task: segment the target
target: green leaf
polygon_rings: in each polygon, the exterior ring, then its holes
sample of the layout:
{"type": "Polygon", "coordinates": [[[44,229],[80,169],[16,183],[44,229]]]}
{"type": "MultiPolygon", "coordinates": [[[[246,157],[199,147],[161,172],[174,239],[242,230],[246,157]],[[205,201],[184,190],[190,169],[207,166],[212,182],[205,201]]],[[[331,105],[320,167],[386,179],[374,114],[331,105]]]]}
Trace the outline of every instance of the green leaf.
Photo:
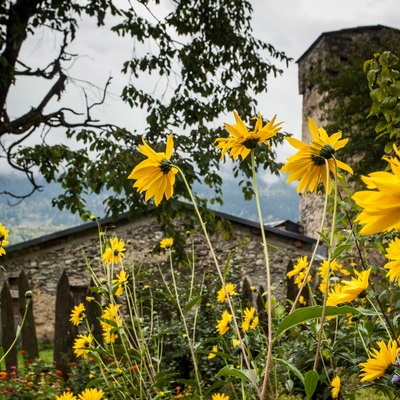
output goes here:
{"type": "Polygon", "coordinates": [[[351,248],[353,244],[349,243],[347,244],[343,244],[336,247],[333,254],[332,259],[336,259],[341,253],[351,248]]]}
{"type": "Polygon", "coordinates": [[[319,379],[319,375],[317,371],[313,370],[306,372],[304,382],[304,386],[307,398],[308,399],[310,399],[314,393],[319,379]]]}
{"type": "Polygon", "coordinates": [[[186,314],[195,306],[200,304],[202,300],[202,295],[199,295],[191,300],[185,307],[185,314],[186,314]]]}
{"type": "Polygon", "coordinates": [[[245,369],[241,369],[241,370],[235,368],[231,365],[228,365],[224,367],[217,373],[216,377],[227,377],[232,378],[232,377],[241,379],[244,382],[252,384],[252,382],[250,376],[249,371],[245,369]]]}
{"type": "Polygon", "coordinates": [[[293,365],[286,361],[285,360],[273,357],[274,360],[279,362],[287,366],[300,380],[303,384],[304,386],[304,376],[300,370],[293,365]]]}
{"type": "MultiPolygon", "coordinates": [[[[276,339],[280,336],[287,330],[308,320],[319,318],[321,317],[323,306],[313,306],[311,307],[307,307],[296,310],[283,319],[278,328],[276,334],[276,339]]],[[[380,314],[373,311],[356,308],[348,306],[335,307],[333,306],[326,306],[325,317],[329,316],[333,316],[347,314],[379,315],[380,314]]]]}
{"type": "Polygon", "coordinates": [[[279,248],[273,245],[267,243],[267,247],[280,253],[281,254],[285,254],[285,252],[279,248]]]}

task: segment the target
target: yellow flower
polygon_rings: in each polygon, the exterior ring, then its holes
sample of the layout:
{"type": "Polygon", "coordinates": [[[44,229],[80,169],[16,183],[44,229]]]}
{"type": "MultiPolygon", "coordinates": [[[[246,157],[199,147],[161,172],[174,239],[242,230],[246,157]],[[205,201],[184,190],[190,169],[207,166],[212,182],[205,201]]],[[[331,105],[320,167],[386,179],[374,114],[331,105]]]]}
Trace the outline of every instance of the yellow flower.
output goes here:
{"type": "Polygon", "coordinates": [[[121,271],[116,277],[118,278],[115,280],[113,280],[113,284],[114,284],[118,283],[118,287],[115,293],[116,298],[117,297],[119,297],[123,294],[124,286],[128,281],[128,277],[125,271],[126,270],[121,270],[121,271]]]}
{"type": "Polygon", "coordinates": [[[6,239],[8,238],[9,234],[9,230],[6,229],[5,226],[0,223],[0,256],[4,254],[6,254],[6,252],[3,247],[4,246],[8,245],[9,243],[6,239]]]}
{"type": "Polygon", "coordinates": [[[163,250],[164,249],[172,247],[174,241],[173,238],[165,238],[160,241],[160,246],[163,250]]]}
{"type": "Polygon", "coordinates": [[[331,388],[332,386],[331,393],[333,399],[334,399],[338,398],[340,390],[341,385],[341,381],[339,376],[337,375],[332,379],[331,384],[331,388]]]}
{"type": "Polygon", "coordinates": [[[379,348],[379,352],[376,348],[371,350],[372,357],[365,362],[359,364],[363,368],[360,375],[361,379],[361,382],[371,381],[380,377],[384,375],[388,367],[394,364],[397,358],[399,351],[398,347],[397,342],[393,340],[389,340],[388,345],[387,345],[382,341],[377,342],[379,348]]]}
{"type": "Polygon", "coordinates": [[[369,282],[368,282],[371,269],[369,269],[361,272],[355,271],[355,274],[358,276],[352,278],[351,281],[342,281],[341,283],[344,285],[341,291],[340,302],[349,302],[354,300],[359,297],[362,297],[364,291],[368,288],[369,282]]]}
{"type": "Polygon", "coordinates": [[[255,329],[258,324],[259,320],[259,317],[257,316],[254,317],[255,311],[256,311],[254,306],[250,308],[246,308],[244,311],[244,320],[242,324],[242,328],[245,332],[249,330],[250,329],[255,329]]]}
{"type": "Polygon", "coordinates": [[[107,264],[111,264],[114,263],[116,264],[121,262],[121,258],[125,256],[124,251],[126,251],[125,246],[125,244],[123,240],[116,237],[113,238],[109,240],[109,244],[106,249],[102,256],[103,261],[107,264]]]}
{"type": "Polygon", "coordinates": [[[56,400],[77,400],[77,398],[72,394],[74,393],[68,392],[62,392],[64,393],[60,396],[57,396],[56,394],[56,400]]]}
{"type": "Polygon", "coordinates": [[[116,328],[122,326],[123,322],[121,316],[119,316],[118,311],[121,305],[120,303],[116,305],[111,303],[107,307],[107,308],[103,310],[102,316],[100,321],[103,331],[103,336],[106,343],[115,343],[115,341],[118,337],[118,333],[115,332],[116,328]]]}
{"type": "Polygon", "coordinates": [[[222,315],[221,320],[216,321],[218,322],[218,323],[216,327],[219,332],[220,335],[224,335],[229,329],[229,324],[232,320],[232,316],[229,312],[225,310],[222,315]]]}
{"type": "Polygon", "coordinates": [[[240,340],[238,339],[232,339],[232,343],[233,347],[236,347],[240,345],[240,340]]]}
{"type": "Polygon", "coordinates": [[[217,296],[218,301],[223,302],[227,300],[227,297],[226,292],[229,294],[229,296],[232,296],[236,294],[235,290],[236,286],[235,285],[231,283],[228,283],[225,285],[226,291],[225,291],[224,287],[223,287],[218,291],[217,296]]]}
{"type": "Polygon", "coordinates": [[[341,301],[341,297],[343,285],[337,284],[329,293],[327,299],[326,305],[329,306],[337,306],[341,301]]]}
{"type": "MultiPolygon", "coordinates": [[[[368,235],[400,228],[400,162],[398,158],[390,157],[391,158],[383,157],[390,164],[392,172],[388,172],[380,171],[369,174],[368,177],[363,176],[362,179],[366,184],[368,190],[356,192],[352,197],[357,204],[363,209],[360,214],[356,217],[355,221],[364,225],[360,232],[362,234],[368,235]]],[[[400,157],[400,152],[394,145],[394,149],[398,157],[400,157]]]]}
{"type": "MultiPolygon", "coordinates": [[[[344,147],[347,143],[348,139],[339,140],[343,136],[340,131],[329,136],[325,130],[321,127],[319,128],[313,119],[309,117],[309,129],[313,138],[310,144],[308,145],[301,141],[291,137],[286,138],[291,145],[299,150],[296,154],[288,158],[286,164],[282,167],[281,171],[290,174],[287,179],[287,183],[298,180],[300,181],[297,190],[298,193],[307,191],[316,192],[318,185],[321,181],[329,194],[332,189],[332,184],[331,179],[327,180],[325,164],[327,160],[328,167],[331,173],[335,175],[335,163],[333,157],[336,151],[344,147]]],[[[338,169],[342,169],[352,174],[353,170],[346,164],[336,159],[336,164],[338,169]]]]}
{"type": "Polygon", "coordinates": [[[85,308],[83,303],[79,303],[81,304],[75,306],[70,315],[70,320],[74,325],[78,326],[85,317],[85,308]]]}
{"type": "MultiPolygon", "coordinates": [[[[295,281],[294,279],[294,283],[298,286],[299,289],[302,285],[303,281],[304,280],[306,271],[308,267],[308,257],[307,256],[303,257],[300,257],[297,259],[292,271],[287,272],[287,277],[290,278],[296,275],[297,275],[295,281]]],[[[312,278],[310,274],[307,277],[307,281],[310,282],[312,278]]]]}
{"type": "Polygon", "coordinates": [[[227,396],[223,393],[221,394],[217,393],[219,394],[213,394],[212,396],[212,400],[229,400],[229,396],[227,396]]]}
{"type": "Polygon", "coordinates": [[[400,238],[396,238],[390,242],[385,255],[386,258],[391,261],[385,264],[384,268],[389,270],[386,275],[391,281],[397,281],[397,284],[400,285],[400,238]]]}
{"type": "Polygon", "coordinates": [[[165,194],[167,200],[173,195],[173,187],[175,183],[175,176],[178,172],[178,168],[174,167],[170,160],[174,146],[172,133],[167,139],[166,150],[165,152],[156,152],[143,140],[143,145],[138,146],[141,153],[148,157],[134,168],[128,178],[136,180],[133,186],[134,187],[138,188],[139,193],[146,192],[145,201],[149,201],[153,196],[155,205],[158,206],[165,194]]]}
{"type": "Polygon", "coordinates": [[[304,306],[307,305],[307,302],[305,298],[303,298],[305,297],[301,295],[299,298],[299,304],[304,305],[304,306]]]}
{"type": "Polygon", "coordinates": [[[275,135],[280,130],[282,122],[275,124],[276,115],[275,117],[263,127],[262,125],[263,121],[261,114],[254,118],[256,120],[253,132],[249,130],[235,110],[234,115],[236,123],[232,125],[225,123],[224,126],[231,136],[227,138],[218,138],[214,141],[217,143],[216,147],[221,149],[221,157],[222,159],[228,150],[230,155],[235,161],[240,154],[243,161],[245,159],[252,149],[256,148],[259,144],[264,143],[268,145],[268,140],[275,135]]]}
{"type": "Polygon", "coordinates": [[[104,393],[101,389],[99,390],[95,388],[89,388],[91,389],[86,389],[80,394],[78,396],[80,400],[101,400],[104,394],[104,393]]]}
{"type": "Polygon", "coordinates": [[[93,337],[91,334],[85,335],[80,334],[75,340],[73,346],[74,352],[77,357],[87,358],[87,356],[89,352],[89,348],[93,346],[93,337]]]}
{"type": "Polygon", "coordinates": [[[335,272],[339,272],[343,275],[347,276],[351,274],[341,266],[343,265],[338,263],[334,260],[331,260],[329,265],[328,260],[323,260],[325,261],[322,261],[318,269],[318,274],[321,278],[321,282],[319,286],[320,291],[323,293],[325,292],[326,284],[326,280],[327,276],[328,266],[330,266],[330,273],[328,278],[335,275],[335,272]]]}
{"type": "Polygon", "coordinates": [[[216,357],[216,353],[218,352],[218,347],[215,345],[214,345],[212,350],[208,356],[208,359],[211,359],[216,357]]]}

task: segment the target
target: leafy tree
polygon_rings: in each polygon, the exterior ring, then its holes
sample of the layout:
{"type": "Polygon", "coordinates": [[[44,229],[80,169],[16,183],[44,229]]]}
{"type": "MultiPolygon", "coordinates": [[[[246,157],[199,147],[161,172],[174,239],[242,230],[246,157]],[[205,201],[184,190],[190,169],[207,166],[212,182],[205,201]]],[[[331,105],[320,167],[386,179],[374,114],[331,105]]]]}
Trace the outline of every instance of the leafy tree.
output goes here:
{"type": "Polygon", "coordinates": [[[375,128],[377,133],[381,138],[385,135],[389,135],[389,140],[386,136],[387,143],[385,147],[385,152],[390,153],[393,149],[393,144],[398,142],[400,134],[400,66],[398,57],[391,52],[386,51],[381,54],[377,53],[374,58],[365,62],[364,68],[368,81],[372,103],[370,115],[376,116],[380,119],[375,128]]]}
{"type": "Polygon", "coordinates": [[[352,159],[352,166],[355,172],[354,176],[359,180],[361,175],[365,175],[376,170],[385,168],[386,164],[382,159],[387,138],[376,134],[375,127],[378,121],[375,113],[370,113],[371,105],[370,88],[363,69],[364,62],[368,59],[373,58],[375,53],[388,49],[395,49],[400,50],[399,33],[392,30],[384,30],[383,34],[375,40],[360,39],[350,43],[346,43],[346,48],[341,48],[339,52],[334,52],[317,61],[306,78],[308,85],[315,84],[323,99],[318,105],[318,109],[321,114],[327,131],[332,133],[341,130],[344,136],[350,139],[347,145],[340,151],[341,159],[352,159]]]}
{"type": "MultiPolygon", "coordinates": [[[[220,195],[219,155],[214,148],[214,138],[225,134],[220,127],[220,116],[235,109],[245,119],[256,114],[255,95],[267,90],[267,76],[283,73],[271,60],[288,63],[290,59],[271,45],[256,39],[253,35],[251,24],[252,5],[246,0],[173,0],[168,4],[169,13],[159,20],[156,15],[161,6],[158,0],[129,1],[129,6],[119,8],[117,0],[10,0],[0,3],[0,36],[0,98],[1,114],[0,139],[7,138],[2,144],[3,156],[13,168],[26,174],[32,185],[32,191],[41,189],[35,182],[35,168],[49,181],[60,182],[65,192],[52,202],[61,209],[66,208],[75,213],[86,214],[85,199],[86,194],[109,191],[105,206],[108,214],[116,215],[127,210],[132,214],[141,213],[148,207],[127,179],[127,175],[141,158],[135,148],[141,141],[141,135],[111,125],[95,123],[91,115],[91,110],[107,96],[107,85],[98,103],[88,104],[85,111],[60,108],[54,112],[46,113],[46,107],[51,99],[61,97],[70,80],[65,69],[75,57],[68,52],[68,47],[79,33],[79,18],[84,15],[94,18],[99,26],[104,24],[108,16],[112,15],[114,24],[111,29],[117,35],[130,37],[136,42],[135,55],[123,65],[122,72],[131,76],[130,83],[123,91],[122,97],[130,106],[143,109],[146,114],[147,127],[143,133],[152,147],[164,146],[166,137],[171,131],[175,133],[175,161],[182,167],[190,184],[200,179],[215,190],[217,201],[220,195]],[[41,102],[24,115],[14,119],[9,116],[7,100],[11,86],[22,77],[51,80],[54,84],[41,102]],[[21,47],[28,36],[35,36],[39,29],[47,29],[63,38],[58,57],[42,70],[29,67],[29,61],[20,57],[21,47]],[[51,137],[54,127],[65,127],[67,138],[78,145],[41,143],[33,146],[25,145],[26,139],[43,129],[51,137]],[[140,79],[158,83],[147,91],[140,87],[140,79]],[[77,115],[83,117],[76,123],[77,115]]],[[[259,165],[277,173],[279,166],[274,160],[274,153],[270,150],[258,153],[259,165]]],[[[182,205],[170,203],[167,214],[164,203],[159,208],[159,215],[166,221],[181,212],[182,205]]],[[[178,196],[186,197],[183,183],[178,180],[175,189],[178,196]]],[[[250,167],[242,162],[246,174],[250,174],[250,167]]],[[[244,191],[248,196],[252,191],[244,183],[244,191]]]]}

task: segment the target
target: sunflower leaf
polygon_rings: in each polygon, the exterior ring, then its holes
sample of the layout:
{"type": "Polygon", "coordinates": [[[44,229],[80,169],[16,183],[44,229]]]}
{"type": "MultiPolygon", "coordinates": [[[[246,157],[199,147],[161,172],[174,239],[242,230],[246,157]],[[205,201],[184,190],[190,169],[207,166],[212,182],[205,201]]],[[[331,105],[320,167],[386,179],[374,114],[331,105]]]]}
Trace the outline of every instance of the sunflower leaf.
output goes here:
{"type": "MultiPolygon", "coordinates": [[[[323,315],[322,314],[323,306],[312,306],[298,309],[293,312],[283,319],[281,323],[280,323],[276,332],[276,339],[280,336],[287,330],[308,320],[319,318],[323,315]]],[[[332,316],[347,314],[379,315],[376,312],[347,306],[336,307],[332,306],[326,306],[325,317],[332,316]]]]}

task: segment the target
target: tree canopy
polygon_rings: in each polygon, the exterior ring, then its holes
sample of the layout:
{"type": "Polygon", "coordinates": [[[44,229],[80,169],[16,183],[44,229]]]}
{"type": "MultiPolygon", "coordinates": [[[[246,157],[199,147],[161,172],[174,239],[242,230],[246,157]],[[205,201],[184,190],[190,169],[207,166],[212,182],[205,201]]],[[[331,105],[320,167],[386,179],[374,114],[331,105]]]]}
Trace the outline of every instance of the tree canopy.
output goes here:
{"type": "MultiPolygon", "coordinates": [[[[40,188],[35,181],[37,170],[48,182],[55,181],[60,183],[65,192],[52,202],[61,209],[66,208],[75,213],[86,214],[85,195],[109,190],[106,202],[107,213],[115,215],[128,210],[133,214],[142,212],[148,206],[126,178],[141,157],[136,148],[144,134],[148,143],[164,152],[165,139],[170,132],[176,133],[174,160],[184,171],[190,184],[199,179],[214,189],[218,200],[220,193],[219,156],[214,147],[215,137],[227,135],[221,128],[219,118],[235,109],[248,122],[256,113],[256,95],[267,90],[267,76],[283,73],[279,66],[290,61],[286,54],[255,38],[252,29],[252,3],[245,0],[173,0],[166,5],[156,0],[129,1],[124,7],[112,0],[17,0],[1,2],[0,11],[0,95],[1,117],[0,124],[1,158],[17,171],[26,174],[32,186],[21,198],[40,188]],[[62,98],[65,88],[72,82],[65,69],[75,56],[67,51],[78,34],[82,16],[93,18],[99,26],[108,22],[107,17],[112,16],[113,25],[110,29],[118,36],[130,37],[135,44],[133,55],[120,69],[131,78],[120,96],[133,108],[143,109],[147,125],[143,132],[130,132],[117,126],[95,121],[91,114],[94,107],[103,102],[107,95],[108,83],[99,102],[87,103],[85,111],[60,106],[56,111],[48,112],[46,107],[52,99],[62,98]],[[46,80],[53,83],[47,94],[24,115],[13,119],[10,114],[8,98],[12,85],[22,77],[34,80],[46,80]],[[62,37],[58,56],[48,61],[48,67],[34,70],[27,59],[21,57],[21,47],[26,39],[37,34],[39,27],[62,37]],[[50,138],[55,127],[63,127],[70,142],[50,144],[44,140],[33,146],[26,144],[27,139],[43,131],[50,138]],[[169,8],[165,16],[156,17],[161,6],[169,8]],[[146,90],[140,83],[144,79],[155,84],[146,90]]],[[[277,174],[279,168],[272,150],[265,149],[258,154],[259,165],[277,174]]],[[[176,196],[186,197],[183,183],[178,181],[175,187],[176,196]]],[[[246,175],[250,173],[250,167],[245,162],[240,166],[246,175]]],[[[167,218],[173,218],[175,206],[170,206],[167,218]]],[[[244,184],[244,192],[249,197],[251,189],[244,184]]],[[[160,215],[166,214],[161,204],[160,215]]],[[[283,137],[279,136],[274,141],[280,141],[283,137]]]]}

